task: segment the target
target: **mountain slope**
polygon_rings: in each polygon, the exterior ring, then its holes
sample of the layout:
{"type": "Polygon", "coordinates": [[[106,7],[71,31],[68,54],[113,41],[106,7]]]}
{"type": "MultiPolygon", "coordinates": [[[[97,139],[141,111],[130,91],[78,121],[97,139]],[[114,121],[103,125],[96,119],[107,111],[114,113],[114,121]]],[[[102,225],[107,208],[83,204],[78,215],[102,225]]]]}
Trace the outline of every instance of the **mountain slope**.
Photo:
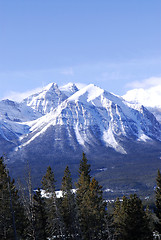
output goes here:
{"type": "Polygon", "coordinates": [[[20,142],[19,138],[23,135],[29,133],[29,131],[30,127],[25,123],[28,121],[32,121],[42,116],[41,114],[35,111],[31,108],[27,106],[22,103],[17,103],[13,101],[6,99],[8,100],[4,100],[0,101],[0,136],[1,138],[0,143],[1,147],[0,150],[0,154],[6,153],[9,151],[7,150],[9,146],[17,146],[20,142]]]}
{"type": "Polygon", "coordinates": [[[18,103],[7,99],[5,100],[0,101],[0,118],[4,120],[8,120],[14,122],[22,122],[31,121],[36,119],[42,116],[43,115],[39,113],[31,108],[27,106],[23,103],[18,103]]]}

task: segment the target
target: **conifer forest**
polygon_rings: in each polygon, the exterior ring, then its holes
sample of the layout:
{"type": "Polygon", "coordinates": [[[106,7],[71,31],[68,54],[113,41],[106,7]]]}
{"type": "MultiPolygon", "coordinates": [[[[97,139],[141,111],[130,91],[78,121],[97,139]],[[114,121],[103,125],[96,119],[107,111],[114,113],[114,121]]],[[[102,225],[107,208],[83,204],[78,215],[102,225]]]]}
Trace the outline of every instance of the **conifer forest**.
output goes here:
{"type": "Polygon", "coordinates": [[[0,240],[50,240],[54,239],[61,240],[143,240],[160,239],[161,229],[161,174],[159,170],[156,177],[157,186],[155,190],[155,203],[151,206],[145,206],[140,198],[135,194],[128,196],[124,196],[121,199],[117,198],[112,204],[103,198],[103,191],[97,180],[90,175],[91,167],[84,152],[80,162],[77,184],[73,185],[70,169],[66,166],[62,179],[61,192],[61,196],[57,198],[54,173],[50,166],[47,169],[40,184],[40,188],[34,189],[33,190],[30,169],[28,166],[28,175],[25,180],[25,185],[19,181],[16,182],[10,178],[9,172],[5,164],[5,157],[0,157],[0,240]]]}

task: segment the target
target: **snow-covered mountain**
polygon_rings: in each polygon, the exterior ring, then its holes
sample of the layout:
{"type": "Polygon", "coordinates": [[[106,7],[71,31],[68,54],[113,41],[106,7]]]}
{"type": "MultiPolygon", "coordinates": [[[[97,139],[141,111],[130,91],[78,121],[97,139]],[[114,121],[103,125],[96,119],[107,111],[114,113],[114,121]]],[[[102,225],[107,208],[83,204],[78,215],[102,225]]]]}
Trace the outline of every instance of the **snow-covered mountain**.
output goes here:
{"type": "Polygon", "coordinates": [[[92,84],[79,89],[75,84],[70,83],[59,88],[56,83],[51,83],[39,92],[26,98],[20,104],[9,100],[4,100],[0,102],[0,137],[1,155],[3,152],[3,146],[7,145],[8,154],[11,161],[20,166],[18,162],[30,160],[33,166],[42,170],[48,165],[58,166],[57,172],[61,171],[60,166],[66,164],[72,164],[74,169],[75,164],[78,165],[78,160],[83,151],[87,153],[90,158],[91,155],[97,167],[108,169],[105,159],[109,158],[113,159],[122,157],[126,159],[129,154],[137,152],[139,153],[148,146],[147,148],[161,144],[161,126],[152,113],[150,112],[142,105],[129,103],[122,98],[106,91],[92,84]],[[98,156],[101,156],[102,161],[98,160],[98,156]]]}
{"type": "MultiPolygon", "coordinates": [[[[68,142],[69,146],[74,148],[78,144],[82,146],[83,150],[86,151],[92,146],[99,145],[104,145],[107,147],[111,147],[120,152],[126,153],[126,151],[119,142],[119,138],[124,137],[135,140],[142,141],[153,139],[161,140],[161,127],[152,114],[146,109],[143,106],[126,103],[123,99],[105,91],[91,84],[76,92],[64,101],[63,101],[55,108],[52,107],[49,113],[42,117],[29,123],[31,133],[26,136],[24,135],[22,147],[32,143],[37,138],[41,137],[51,127],[60,127],[57,131],[57,136],[54,140],[56,145],[61,145],[61,149],[68,142]],[[62,126],[65,130],[66,139],[62,139],[62,126]]],[[[59,102],[58,98],[56,97],[57,102],[59,102]]],[[[63,96],[60,93],[59,96],[63,96]]]]}
{"type": "Polygon", "coordinates": [[[6,132],[7,130],[18,136],[22,136],[19,140],[20,143],[17,149],[21,149],[27,145],[31,145],[34,140],[46,135],[44,134],[52,127],[57,128],[57,135],[54,139],[56,146],[60,145],[63,150],[63,145],[65,145],[67,141],[70,148],[80,145],[84,151],[88,151],[92,147],[96,145],[101,145],[113,148],[117,151],[122,153],[126,153],[126,151],[119,141],[123,138],[140,141],[149,141],[153,139],[161,141],[161,127],[155,118],[146,108],[141,105],[129,103],[117,96],[91,84],[79,90],[76,85],[70,83],[59,88],[54,82],[45,87],[42,91],[30,96],[22,101],[22,103],[18,103],[8,100],[4,100],[0,102],[1,123],[1,132],[6,132]],[[62,139],[62,127],[64,132],[67,139],[62,139]]]}

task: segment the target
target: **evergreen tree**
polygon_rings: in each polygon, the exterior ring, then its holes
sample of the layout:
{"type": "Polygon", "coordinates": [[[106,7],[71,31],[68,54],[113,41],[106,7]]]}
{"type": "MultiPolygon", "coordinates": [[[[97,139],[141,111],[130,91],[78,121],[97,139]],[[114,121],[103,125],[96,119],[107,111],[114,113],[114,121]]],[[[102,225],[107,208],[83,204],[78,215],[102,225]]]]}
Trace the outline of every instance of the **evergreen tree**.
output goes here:
{"type": "Polygon", "coordinates": [[[78,222],[76,206],[75,197],[74,193],[72,191],[72,180],[70,171],[68,166],[67,166],[64,172],[64,175],[62,181],[62,186],[61,188],[62,192],[61,207],[61,211],[63,219],[65,226],[65,234],[68,240],[69,239],[75,239],[79,238],[79,226],[78,222]]]}
{"type": "Polygon", "coordinates": [[[155,232],[156,230],[155,222],[157,217],[156,216],[156,215],[153,210],[152,212],[147,204],[145,211],[146,217],[149,224],[149,228],[151,232],[155,232]]]}
{"type": "Polygon", "coordinates": [[[33,198],[33,209],[35,221],[34,220],[35,235],[35,239],[37,240],[42,239],[40,240],[45,240],[47,239],[46,230],[46,221],[45,206],[45,202],[41,195],[41,192],[39,188],[34,195],[33,198]]]}
{"type": "Polygon", "coordinates": [[[100,239],[102,240],[107,237],[106,236],[105,226],[106,210],[105,212],[106,205],[105,200],[104,202],[103,197],[102,186],[99,185],[97,180],[94,178],[93,178],[89,186],[89,190],[88,190],[85,198],[87,206],[87,210],[88,218],[87,217],[88,222],[88,226],[90,230],[90,239],[100,239]]]}
{"type": "Polygon", "coordinates": [[[81,162],[80,160],[79,175],[78,183],[76,184],[77,190],[76,198],[78,207],[78,209],[80,205],[81,207],[81,203],[83,200],[84,194],[86,193],[89,188],[91,176],[90,175],[90,166],[87,162],[87,159],[84,152],[83,155],[81,162]]]}
{"type": "Polygon", "coordinates": [[[56,197],[55,186],[55,181],[54,174],[52,171],[51,167],[49,166],[45,175],[42,180],[43,191],[44,189],[45,191],[46,196],[45,199],[46,209],[46,214],[47,218],[46,220],[47,224],[46,231],[48,237],[51,238],[53,237],[55,239],[62,239],[64,238],[63,231],[64,228],[60,213],[58,206],[58,201],[56,197]]]}
{"type": "MultiPolygon", "coordinates": [[[[91,176],[90,175],[91,170],[90,167],[91,167],[89,163],[88,165],[88,161],[84,152],[83,153],[82,160],[80,162],[79,172],[79,176],[83,175],[84,177],[84,181],[85,181],[87,185],[87,189],[90,183],[91,176]]],[[[79,182],[78,183],[79,185],[79,182]]]]}
{"type": "Polygon", "coordinates": [[[117,240],[118,239],[120,240],[126,238],[124,237],[126,234],[126,225],[127,213],[126,208],[127,210],[127,199],[124,195],[123,198],[123,199],[122,203],[121,203],[119,198],[116,199],[114,211],[114,221],[113,221],[115,228],[114,238],[117,240]]]}
{"type": "Polygon", "coordinates": [[[157,231],[161,234],[161,173],[158,169],[157,179],[156,177],[157,184],[156,191],[156,214],[158,218],[158,223],[157,221],[156,227],[157,231]]]}
{"type": "Polygon", "coordinates": [[[151,230],[150,229],[148,219],[144,210],[143,207],[141,200],[135,194],[130,196],[129,200],[125,197],[123,197],[123,200],[120,204],[118,199],[115,205],[114,216],[115,232],[114,239],[119,240],[146,240],[144,239],[149,240],[153,239],[151,230]]]}
{"type": "Polygon", "coordinates": [[[18,192],[14,184],[14,180],[11,181],[9,174],[4,163],[4,160],[2,156],[0,159],[0,238],[1,240],[8,239],[17,239],[21,237],[23,237],[24,231],[25,218],[23,209],[19,199],[18,192]]]}
{"type": "Polygon", "coordinates": [[[90,166],[87,162],[87,158],[83,152],[83,157],[80,163],[79,173],[79,177],[77,185],[77,191],[76,198],[78,207],[79,219],[82,235],[83,239],[86,240],[91,239],[89,240],[98,239],[103,239],[103,236],[105,232],[105,204],[102,197],[102,192],[101,188],[95,178],[93,178],[91,182],[90,170],[90,166]]]}

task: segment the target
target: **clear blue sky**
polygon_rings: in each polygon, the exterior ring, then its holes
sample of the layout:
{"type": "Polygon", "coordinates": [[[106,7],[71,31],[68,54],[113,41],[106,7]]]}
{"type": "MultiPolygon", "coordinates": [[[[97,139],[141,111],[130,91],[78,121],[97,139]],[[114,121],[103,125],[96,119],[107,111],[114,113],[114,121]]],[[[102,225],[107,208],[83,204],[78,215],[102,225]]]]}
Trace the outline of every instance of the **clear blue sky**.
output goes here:
{"type": "Polygon", "coordinates": [[[152,77],[156,77],[161,78],[161,0],[155,0],[66,0],[0,0],[0,98],[9,95],[11,91],[18,92],[24,92],[47,84],[51,82],[55,82],[60,85],[70,82],[93,83],[109,91],[119,94],[124,94],[132,82],[141,82],[152,77]]]}

